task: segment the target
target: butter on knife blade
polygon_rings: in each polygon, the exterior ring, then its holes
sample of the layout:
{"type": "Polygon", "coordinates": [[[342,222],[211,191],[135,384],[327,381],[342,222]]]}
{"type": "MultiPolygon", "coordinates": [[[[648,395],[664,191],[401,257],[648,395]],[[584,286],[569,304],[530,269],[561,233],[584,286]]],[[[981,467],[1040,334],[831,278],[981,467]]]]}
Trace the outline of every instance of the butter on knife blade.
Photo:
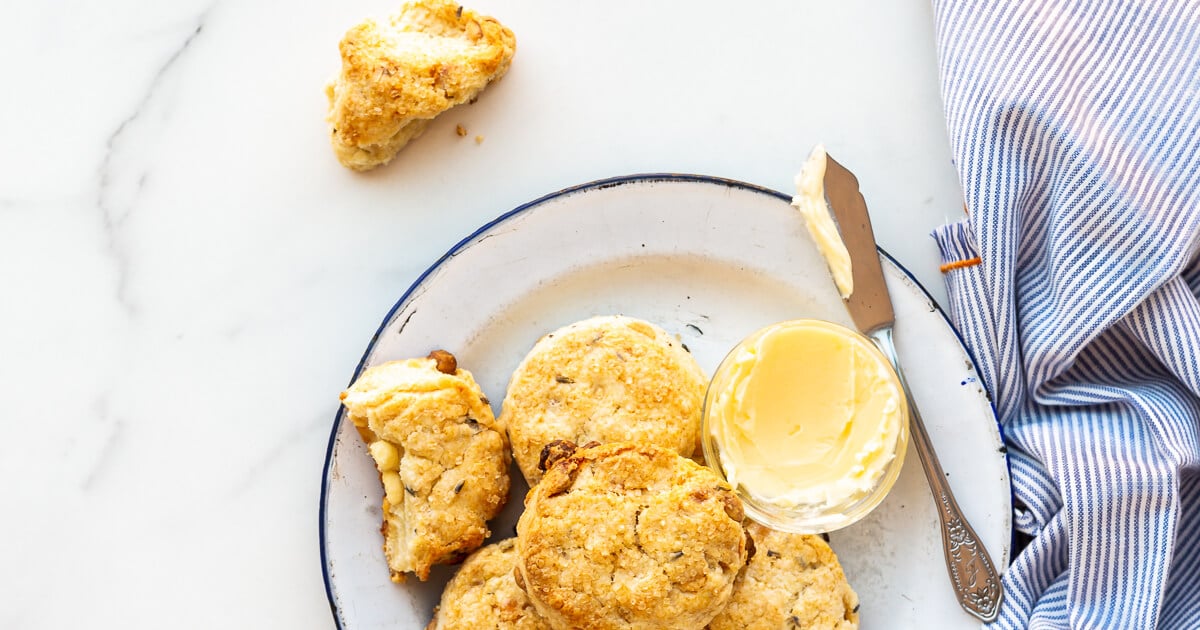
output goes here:
{"type": "Polygon", "coordinates": [[[808,231],[826,262],[842,299],[849,299],[854,289],[850,254],[841,237],[825,198],[824,180],[826,169],[826,153],[823,145],[818,144],[813,149],[795,180],[796,194],[790,204],[798,209],[805,220],[808,231]]]}

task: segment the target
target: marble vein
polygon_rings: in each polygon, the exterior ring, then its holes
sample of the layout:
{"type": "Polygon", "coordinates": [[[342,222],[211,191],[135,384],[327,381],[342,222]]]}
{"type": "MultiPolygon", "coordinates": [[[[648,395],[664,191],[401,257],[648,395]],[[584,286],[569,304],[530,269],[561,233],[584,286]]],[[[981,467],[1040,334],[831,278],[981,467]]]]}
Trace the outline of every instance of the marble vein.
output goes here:
{"type": "Polygon", "coordinates": [[[116,298],[126,313],[133,315],[137,310],[128,295],[130,264],[129,256],[121,244],[120,233],[133,211],[148,176],[148,171],[143,171],[137,178],[136,185],[132,195],[122,200],[114,192],[114,182],[117,178],[115,161],[130,130],[144,119],[142,115],[154,100],[166,78],[202,32],[211,6],[195,17],[194,26],[155,72],[130,114],[120,121],[106,140],[103,157],[99,168],[96,206],[100,211],[107,251],[115,263],[117,275],[116,298]]]}
{"type": "Polygon", "coordinates": [[[97,449],[91,463],[85,470],[80,482],[81,489],[86,492],[92,490],[113,461],[123,439],[124,429],[124,422],[119,418],[114,418],[110,412],[109,397],[102,393],[92,404],[92,413],[104,426],[107,432],[102,445],[97,449]]]}
{"type": "Polygon", "coordinates": [[[119,445],[123,442],[124,428],[124,423],[121,419],[111,420],[108,436],[83,480],[81,487],[85,492],[92,490],[109,467],[119,449],[119,445]]]}
{"type": "Polygon", "coordinates": [[[285,434],[277,441],[260,457],[245,468],[246,472],[237,479],[230,491],[230,496],[239,497],[247,490],[251,488],[263,477],[264,473],[280,463],[284,455],[298,446],[307,438],[311,438],[315,436],[322,441],[328,437],[325,431],[330,425],[334,413],[326,413],[315,416],[307,423],[297,427],[285,434]]]}

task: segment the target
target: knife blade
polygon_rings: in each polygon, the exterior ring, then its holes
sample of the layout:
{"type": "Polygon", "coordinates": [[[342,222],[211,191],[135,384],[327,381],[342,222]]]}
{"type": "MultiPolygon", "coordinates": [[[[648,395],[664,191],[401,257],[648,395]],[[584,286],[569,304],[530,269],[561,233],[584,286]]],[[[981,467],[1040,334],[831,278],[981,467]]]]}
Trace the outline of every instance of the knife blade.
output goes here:
{"type": "Polygon", "coordinates": [[[886,287],[873,231],[864,197],[860,194],[858,179],[847,169],[827,154],[824,184],[826,197],[851,260],[851,269],[854,290],[844,301],[849,312],[858,329],[865,334],[894,323],[894,310],[886,287]]]}
{"type": "Polygon", "coordinates": [[[988,554],[956,502],[902,370],[893,342],[894,310],[886,285],[866,203],[860,191],[858,179],[848,170],[827,154],[824,179],[825,195],[850,258],[853,292],[843,300],[859,331],[871,338],[893,365],[908,402],[911,434],[937,507],[948,573],[958,601],[965,611],[986,622],[996,619],[1003,594],[998,574],[988,554]]]}

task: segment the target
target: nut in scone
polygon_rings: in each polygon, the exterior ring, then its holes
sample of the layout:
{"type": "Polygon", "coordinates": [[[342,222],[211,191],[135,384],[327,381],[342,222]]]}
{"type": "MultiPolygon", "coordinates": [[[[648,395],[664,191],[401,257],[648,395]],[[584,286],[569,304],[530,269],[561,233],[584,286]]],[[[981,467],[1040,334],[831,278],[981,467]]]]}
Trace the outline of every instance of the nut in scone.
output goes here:
{"type": "Polygon", "coordinates": [[[400,581],[408,571],[425,581],[432,565],[458,561],[480,546],[490,533],[486,522],[496,515],[508,498],[510,457],[504,429],[495,419],[482,392],[468,371],[455,367],[451,372],[444,371],[452,358],[448,355],[389,362],[367,369],[341,397],[350,418],[367,444],[383,484],[384,548],[393,581],[400,581]]]}
{"type": "Polygon", "coordinates": [[[554,629],[701,629],[729,602],[735,578],[752,553],[752,542],[743,527],[743,506],[729,486],[712,471],[668,449],[645,444],[613,443],[577,448],[561,442],[546,449],[546,473],[526,497],[526,508],[518,523],[517,579],[538,611],[554,629]]]}
{"type": "Polygon", "coordinates": [[[491,17],[482,16],[449,0],[419,0],[405,4],[398,15],[381,24],[369,19],[349,30],[339,45],[343,66],[337,79],[327,87],[333,149],[343,166],[364,171],[389,162],[403,146],[422,133],[432,118],[456,105],[473,101],[488,84],[506,74],[516,47],[514,33],[491,17]]]}

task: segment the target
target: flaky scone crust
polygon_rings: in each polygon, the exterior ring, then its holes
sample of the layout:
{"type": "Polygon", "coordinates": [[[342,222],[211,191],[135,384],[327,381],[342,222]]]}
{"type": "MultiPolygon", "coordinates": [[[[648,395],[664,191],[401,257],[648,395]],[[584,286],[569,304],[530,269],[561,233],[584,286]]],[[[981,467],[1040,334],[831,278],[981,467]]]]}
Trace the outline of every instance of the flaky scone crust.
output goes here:
{"type": "Polygon", "coordinates": [[[508,472],[511,461],[503,426],[496,421],[479,386],[468,371],[460,368],[449,374],[438,371],[435,359],[427,358],[388,362],[366,370],[341,397],[350,418],[369,447],[384,484],[383,522],[384,548],[393,581],[402,581],[405,573],[412,572],[421,580],[427,579],[432,565],[456,562],[479,547],[490,534],[487,521],[494,517],[507,501],[510,485],[508,472]]]}
{"type": "Polygon", "coordinates": [[[557,630],[701,628],[729,601],[735,577],[746,562],[752,546],[742,525],[743,509],[739,499],[715,473],[669,450],[644,444],[616,443],[570,450],[550,465],[543,480],[527,494],[525,510],[518,522],[518,580],[541,615],[557,630]]]}
{"type": "Polygon", "coordinates": [[[501,421],[507,426],[515,458],[526,479],[533,485],[541,476],[537,463],[543,446],[558,438],[576,443],[629,441],[662,446],[689,457],[697,448],[702,408],[707,380],[698,363],[676,338],[654,324],[628,316],[600,316],[577,322],[546,335],[537,342],[511,376],[501,413],[501,421]]]}
{"type": "Polygon", "coordinates": [[[858,628],[858,597],[848,583],[836,555],[825,541],[816,536],[779,532],[753,522],[747,527],[755,541],[756,553],[735,583],[732,598],[728,606],[713,619],[709,626],[710,630],[792,630],[799,628],[818,630],[852,630],[858,628]]]}
{"type": "Polygon", "coordinates": [[[515,538],[510,538],[479,549],[468,558],[446,586],[433,619],[425,630],[472,630],[483,629],[506,630],[550,630],[550,626],[541,618],[514,579],[514,571],[517,555],[515,538]]]}
{"type": "Polygon", "coordinates": [[[492,17],[482,16],[449,0],[419,0],[405,4],[398,14],[382,25],[370,19],[350,29],[339,45],[343,65],[339,76],[326,90],[330,105],[328,119],[332,128],[332,144],[340,163],[350,168],[364,171],[389,162],[405,144],[419,135],[431,119],[450,108],[474,100],[488,84],[506,74],[516,49],[515,34],[492,17]]]}

